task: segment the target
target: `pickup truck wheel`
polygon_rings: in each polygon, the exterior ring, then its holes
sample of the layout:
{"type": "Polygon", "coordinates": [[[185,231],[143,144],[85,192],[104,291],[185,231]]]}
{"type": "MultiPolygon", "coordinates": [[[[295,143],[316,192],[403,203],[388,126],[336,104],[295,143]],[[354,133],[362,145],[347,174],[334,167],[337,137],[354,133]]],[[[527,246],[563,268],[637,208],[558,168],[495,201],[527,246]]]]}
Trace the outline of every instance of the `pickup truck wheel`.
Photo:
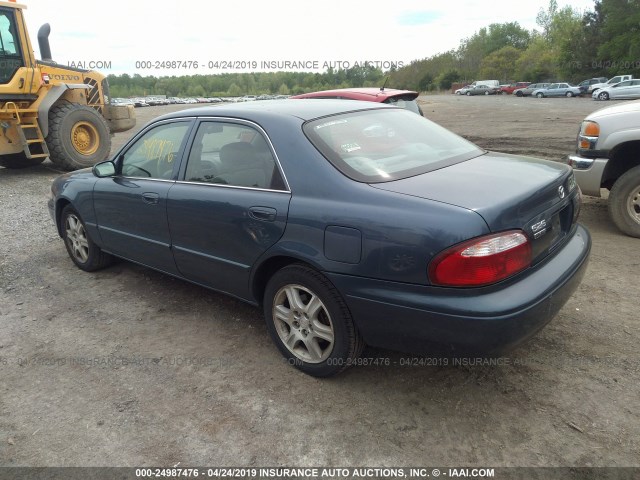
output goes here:
{"type": "Polygon", "coordinates": [[[610,192],[608,206],[610,215],[615,225],[624,233],[630,236],[640,238],[640,165],[628,171],[620,177],[614,184],[610,192]]]}
{"type": "Polygon", "coordinates": [[[604,101],[609,100],[609,94],[606,92],[600,92],[597,96],[598,99],[604,101]]]}
{"type": "Polygon", "coordinates": [[[544,94],[542,93],[537,93],[536,96],[538,98],[544,98],[544,94]]]}

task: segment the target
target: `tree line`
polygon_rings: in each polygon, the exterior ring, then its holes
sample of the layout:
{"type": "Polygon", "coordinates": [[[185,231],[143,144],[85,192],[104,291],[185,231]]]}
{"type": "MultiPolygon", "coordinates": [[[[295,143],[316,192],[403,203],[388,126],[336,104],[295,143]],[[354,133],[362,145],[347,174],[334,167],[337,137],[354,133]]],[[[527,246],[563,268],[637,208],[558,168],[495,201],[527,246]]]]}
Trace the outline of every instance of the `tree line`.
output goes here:
{"type": "Polygon", "coordinates": [[[539,29],[526,30],[516,22],[492,24],[460,42],[458,48],[423,59],[414,61],[391,75],[392,82],[395,87],[423,91],[449,88],[453,82],[469,82],[475,79],[496,79],[503,83],[518,81],[564,81],[575,82],[594,77],[608,77],[622,73],[640,76],[640,0],[595,0],[593,10],[581,12],[569,6],[559,7],[556,0],[550,0],[547,9],[541,9],[536,20],[539,29]]]}
{"type": "Polygon", "coordinates": [[[454,82],[469,82],[475,79],[496,79],[503,83],[518,81],[565,81],[574,82],[593,77],[608,77],[621,73],[630,74],[640,78],[640,0],[595,0],[593,10],[581,12],[569,6],[559,7],[556,0],[550,0],[548,7],[539,11],[536,21],[538,29],[528,30],[521,27],[518,22],[496,23],[481,29],[470,37],[462,40],[457,48],[412,62],[401,68],[384,71],[371,65],[356,66],[346,69],[330,69],[322,73],[296,72],[261,72],[161,77],[133,75],[108,76],[112,97],[125,97],[156,94],[185,97],[232,96],[268,94],[296,94],[326,89],[371,86],[381,86],[385,82],[389,87],[423,91],[449,89],[454,82]]]}
{"type": "Polygon", "coordinates": [[[326,89],[371,86],[382,86],[385,76],[381,69],[369,65],[365,66],[355,66],[348,69],[329,69],[322,73],[296,72],[260,72],[160,77],[122,74],[117,76],[109,74],[108,79],[111,95],[115,97],[126,97],[156,95],[163,95],[181,97],[233,97],[245,95],[275,94],[290,95],[326,89]]]}

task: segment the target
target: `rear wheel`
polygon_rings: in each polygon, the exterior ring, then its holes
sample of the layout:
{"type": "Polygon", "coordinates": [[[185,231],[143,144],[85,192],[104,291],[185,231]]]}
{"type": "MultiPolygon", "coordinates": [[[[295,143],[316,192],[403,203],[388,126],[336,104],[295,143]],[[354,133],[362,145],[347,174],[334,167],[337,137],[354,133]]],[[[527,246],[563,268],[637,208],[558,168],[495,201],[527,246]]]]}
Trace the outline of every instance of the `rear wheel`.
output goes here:
{"type": "Polygon", "coordinates": [[[573,92],[569,91],[567,92],[566,93],[566,97],[570,98],[574,96],[573,92]]]}
{"type": "Polygon", "coordinates": [[[609,100],[609,94],[606,92],[600,92],[597,96],[598,99],[604,101],[609,100]]]}
{"type": "Polygon", "coordinates": [[[103,252],[93,241],[87,232],[85,224],[78,213],[71,205],[67,205],[63,210],[61,215],[62,235],[68,254],[76,266],[85,271],[95,271],[103,268],[112,263],[113,257],[103,252]]]}
{"type": "Polygon", "coordinates": [[[50,153],[51,160],[60,167],[67,170],[72,170],[89,167],[106,159],[110,152],[111,142],[109,128],[105,119],[95,109],[82,105],[67,102],[63,102],[51,108],[49,115],[49,131],[46,140],[50,153]]]}
{"type": "Polygon", "coordinates": [[[523,93],[521,91],[517,91],[516,94],[516,96],[521,97],[523,96],[523,93]]]}
{"type": "Polygon", "coordinates": [[[273,340],[289,364],[312,376],[323,377],[334,375],[344,370],[359,357],[364,346],[363,341],[355,326],[350,313],[341,295],[328,279],[320,273],[304,265],[294,264],[281,269],[271,278],[266,287],[264,301],[264,313],[268,330],[273,340]]]}
{"type": "Polygon", "coordinates": [[[471,92],[466,92],[466,94],[467,96],[471,96],[471,92]]]}
{"type": "Polygon", "coordinates": [[[483,94],[488,95],[491,93],[488,91],[487,91],[483,94]]]}
{"type": "Polygon", "coordinates": [[[628,171],[620,177],[614,184],[610,192],[608,206],[610,215],[615,225],[623,232],[627,235],[640,238],[640,165],[628,171]]]}
{"type": "Polygon", "coordinates": [[[20,169],[38,165],[42,163],[45,159],[45,157],[38,158],[28,159],[24,153],[16,153],[14,154],[6,154],[0,156],[0,166],[11,169],[20,169]]]}
{"type": "Polygon", "coordinates": [[[544,98],[544,94],[540,92],[536,94],[536,97],[539,98],[544,98]]]}

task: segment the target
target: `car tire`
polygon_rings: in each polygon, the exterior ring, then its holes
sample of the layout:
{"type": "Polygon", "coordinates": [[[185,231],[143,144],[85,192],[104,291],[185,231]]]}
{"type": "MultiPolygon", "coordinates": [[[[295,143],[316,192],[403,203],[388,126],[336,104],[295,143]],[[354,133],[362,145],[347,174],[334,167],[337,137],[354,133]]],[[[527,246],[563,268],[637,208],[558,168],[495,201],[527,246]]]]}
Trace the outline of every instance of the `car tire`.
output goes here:
{"type": "Polygon", "coordinates": [[[53,106],[49,112],[49,131],[45,141],[50,151],[50,159],[58,166],[66,170],[73,170],[90,167],[97,163],[106,159],[111,149],[111,141],[109,127],[105,119],[95,109],[78,104],[65,101],[53,106]]]}
{"type": "Polygon", "coordinates": [[[21,153],[9,154],[5,154],[0,156],[0,166],[10,169],[20,169],[35,166],[40,164],[46,159],[44,157],[29,159],[26,156],[22,151],[21,153]]]}
{"type": "Polygon", "coordinates": [[[605,101],[609,100],[609,94],[606,92],[601,92],[597,95],[597,99],[600,100],[605,101]]]}
{"type": "Polygon", "coordinates": [[[574,96],[573,92],[569,91],[567,92],[565,93],[567,94],[565,94],[567,98],[572,98],[574,96]]]}
{"type": "Polygon", "coordinates": [[[523,97],[524,96],[522,92],[518,91],[516,92],[516,96],[521,97],[523,97]]]}
{"type": "Polygon", "coordinates": [[[540,92],[536,94],[536,97],[539,98],[544,98],[544,94],[540,92]]]}
{"type": "Polygon", "coordinates": [[[488,91],[487,91],[483,94],[488,95],[491,93],[488,91]]]}
{"type": "Polygon", "coordinates": [[[631,169],[618,178],[611,189],[608,204],[609,213],[615,225],[624,233],[633,237],[640,238],[640,165],[631,169]]]}
{"type": "Polygon", "coordinates": [[[468,96],[471,96],[471,93],[470,92],[466,92],[467,97],[468,96]]]}
{"type": "Polygon", "coordinates": [[[62,237],[69,256],[76,266],[82,270],[89,272],[101,269],[109,265],[113,260],[112,256],[102,251],[93,241],[88,233],[84,222],[78,213],[71,205],[67,205],[62,211],[60,221],[62,237]]]}
{"type": "Polygon", "coordinates": [[[339,373],[356,362],[364,347],[364,342],[354,323],[349,310],[341,295],[326,277],[319,272],[301,264],[294,264],[285,267],[275,273],[267,284],[263,301],[265,319],[270,336],[288,363],[307,374],[317,377],[328,377],[339,373]]]}

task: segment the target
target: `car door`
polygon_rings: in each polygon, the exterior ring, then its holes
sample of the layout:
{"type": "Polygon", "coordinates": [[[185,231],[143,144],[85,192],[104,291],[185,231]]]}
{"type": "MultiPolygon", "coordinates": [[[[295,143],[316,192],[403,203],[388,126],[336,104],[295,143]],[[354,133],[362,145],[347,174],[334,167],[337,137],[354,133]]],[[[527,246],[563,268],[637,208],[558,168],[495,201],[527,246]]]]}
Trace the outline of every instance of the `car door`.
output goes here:
{"type": "Polygon", "coordinates": [[[178,169],[177,165],[184,149],[189,130],[193,123],[190,119],[157,122],[134,139],[121,153],[116,161],[116,176],[98,179],[94,188],[94,205],[99,232],[106,251],[133,261],[173,274],[178,273],[170,247],[171,242],[167,217],[167,194],[175,183],[174,176],[178,169]]]}
{"type": "Polygon", "coordinates": [[[631,80],[631,84],[629,88],[628,89],[628,94],[627,92],[628,98],[630,98],[635,99],[640,98],[640,80],[631,80]]]}
{"type": "Polygon", "coordinates": [[[566,84],[557,84],[555,89],[553,91],[553,96],[564,96],[566,93],[568,89],[568,85],[566,84]]]}
{"type": "Polygon", "coordinates": [[[627,80],[619,83],[610,88],[609,91],[610,98],[617,98],[621,99],[626,98],[637,98],[640,87],[638,84],[634,85],[635,81],[631,80],[627,80]]]}
{"type": "Polygon", "coordinates": [[[181,274],[190,280],[242,298],[249,298],[249,274],[255,261],[284,234],[291,195],[272,147],[264,131],[253,123],[239,120],[219,119],[207,119],[199,122],[185,166],[181,170],[179,180],[169,191],[167,212],[175,262],[181,274]]]}

